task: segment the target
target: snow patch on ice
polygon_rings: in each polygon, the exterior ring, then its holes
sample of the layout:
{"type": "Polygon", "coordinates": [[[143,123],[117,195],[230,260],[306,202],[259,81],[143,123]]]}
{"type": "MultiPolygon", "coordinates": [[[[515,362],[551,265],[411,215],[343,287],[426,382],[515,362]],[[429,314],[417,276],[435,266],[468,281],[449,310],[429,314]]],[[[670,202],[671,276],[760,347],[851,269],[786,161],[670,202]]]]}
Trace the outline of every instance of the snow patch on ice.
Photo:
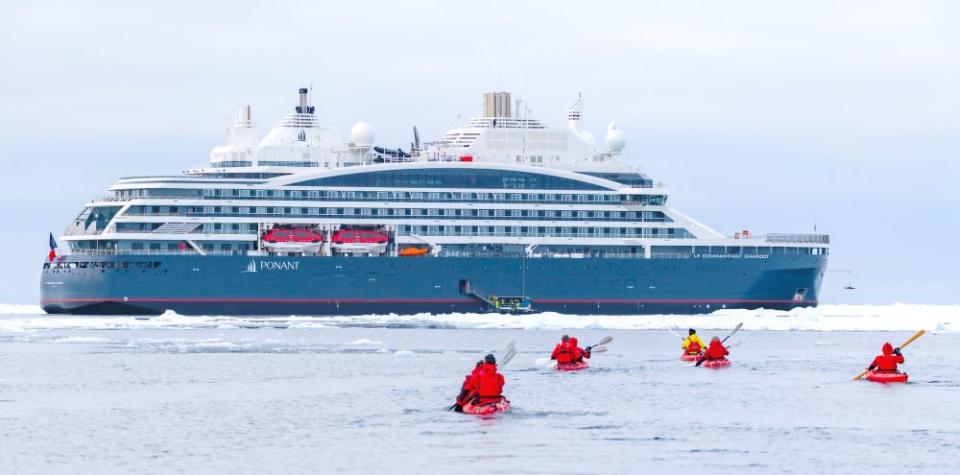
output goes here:
{"type": "Polygon", "coordinates": [[[394,356],[401,357],[415,357],[416,355],[413,351],[407,350],[399,350],[394,353],[394,356]]]}
{"type": "Polygon", "coordinates": [[[106,338],[94,337],[90,337],[73,336],[69,337],[56,338],[52,341],[59,343],[108,343],[114,340],[106,338]]]}
{"type": "Polygon", "coordinates": [[[380,345],[383,343],[380,341],[374,340],[367,338],[362,338],[354,340],[349,344],[351,345],[380,345]]]}
{"type": "MultiPolygon", "coordinates": [[[[668,330],[675,328],[727,329],[743,321],[745,330],[800,331],[902,331],[922,329],[938,333],[960,331],[960,305],[932,305],[894,304],[890,305],[829,305],[794,309],[790,311],[766,310],[719,310],[709,314],[697,315],[582,316],[545,313],[526,315],[470,314],[365,315],[358,316],[302,317],[292,316],[270,317],[184,316],[169,311],[157,317],[39,315],[26,313],[0,314],[0,333],[20,333],[51,330],[109,330],[218,329],[225,330],[259,328],[305,330],[350,327],[391,327],[555,330],[580,329],[668,330]]],[[[380,345],[378,341],[362,338],[350,343],[354,345],[380,345]]]]}

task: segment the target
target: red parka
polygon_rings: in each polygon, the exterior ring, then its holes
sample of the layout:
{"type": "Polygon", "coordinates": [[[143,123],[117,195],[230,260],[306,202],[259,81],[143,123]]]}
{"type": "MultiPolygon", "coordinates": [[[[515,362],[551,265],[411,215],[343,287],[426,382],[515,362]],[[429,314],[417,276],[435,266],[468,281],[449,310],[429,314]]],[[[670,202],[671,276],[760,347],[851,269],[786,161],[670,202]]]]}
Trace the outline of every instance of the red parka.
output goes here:
{"type": "Polygon", "coordinates": [[[482,366],[482,362],[475,364],[475,367],[469,375],[465,376],[465,379],[462,385],[462,390],[471,390],[471,380],[480,370],[482,366]]]}
{"type": "Polygon", "coordinates": [[[882,350],[882,355],[876,357],[870,367],[871,368],[876,368],[880,371],[894,372],[898,369],[897,365],[905,362],[904,357],[898,354],[894,354],[894,349],[889,342],[883,345],[882,350]]]}
{"type": "Polygon", "coordinates": [[[558,344],[557,344],[551,355],[551,359],[557,360],[558,363],[569,363],[573,361],[573,355],[570,349],[569,342],[563,342],[558,344]]]}
{"type": "Polygon", "coordinates": [[[495,364],[484,363],[475,374],[473,374],[470,380],[470,389],[476,392],[479,398],[481,403],[489,402],[499,400],[502,396],[502,389],[505,383],[504,377],[498,373],[495,364]]]}
{"type": "Polygon", "coordinates": [[[705,359],[722,359],[730,353],[723,345],[720,341],[711,341],[705,353],[705,359]]]}
{"type": "Polygon", "coordinates": [[[583,360],[583,358],[590,358],[590,352],[580,348],[578,345],[578,340],[575,338],[570,338],[569,342],[571,355],[573,361],[578,362],[583,360]]]}

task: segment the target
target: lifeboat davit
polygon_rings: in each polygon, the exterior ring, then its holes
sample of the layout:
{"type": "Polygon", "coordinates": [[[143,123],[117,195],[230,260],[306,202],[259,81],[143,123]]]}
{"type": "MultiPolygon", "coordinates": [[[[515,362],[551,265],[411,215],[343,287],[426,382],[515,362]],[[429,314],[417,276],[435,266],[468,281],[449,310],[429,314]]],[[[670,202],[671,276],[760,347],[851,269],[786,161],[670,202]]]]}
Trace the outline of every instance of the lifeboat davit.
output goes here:
{"type": "Polygon", "coordinates": [[[407,247],[399,251],[399,256],[420,256],[425,255],[429,252],[429,248],[411,247],[407,247]]]}
{"type": "Polygon", "coordinates": [[[309,229],[301,228],[295,228],[293,229],[274,229],[269,231],[264,234],[262,239],[263,247],[274,252],[299,252],[314,253],[319,252],[322,247],[324,238],[322,234],[309,229]]]}
{"type": "Polygon", "coordinates": [[[334,233],[331,242],[331,247],[336,250],[343,253],[362,254],[379,254],[385,251],[390,238],[385,234],[376,231],[364,230],[341,230],[334,233]]]}

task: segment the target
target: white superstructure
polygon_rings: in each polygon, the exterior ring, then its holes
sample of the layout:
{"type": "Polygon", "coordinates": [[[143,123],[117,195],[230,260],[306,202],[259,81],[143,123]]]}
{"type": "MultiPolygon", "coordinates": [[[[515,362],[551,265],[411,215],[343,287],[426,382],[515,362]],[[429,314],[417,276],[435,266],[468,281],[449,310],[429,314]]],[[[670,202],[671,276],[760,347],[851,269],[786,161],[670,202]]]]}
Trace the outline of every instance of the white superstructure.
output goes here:
{"type": "MultiPolygon", "coordinates": [[[[487,93],[484,116],[468,120],[464,126],[448,131],[444,138],[408,152],[377,147],[374,127],[364,121],[355,125],[345,140],[337,130],[319,124],[306,89],[300,89],[298,106],[259,141],[249,106],[241,107],[239,119],[227,130],[226,143],[210,151],[210,166],[187,171],[184,176],[126,177],[110,187],[111,197],[91,202],[63,237],[76,251],[137,252],[278,252],[286,245],[263,244],[263,235],[270,230],[300,228],[323,235],[327,244],[340,229],[376,230],[389,235],[390,244],[381,251],[396,254],[406,246],[429,245],[436,256],[442,248],[451,253],[469,253],[479,245],[483,250],[521,248],[530,256],[553,253],[650,256],[707,252],[696,248],[743,246],[750,233],[728,237],[666,206],[667,190],[621,160],[627,139],[616,123],[609,124],[601,151],[596,150],[593,136],[582,128],[583,101],[580,97],[568,110],[566,128],[550,128],[534,118],[514,116],[509,93],[487,93]]],[[[781,236],[752,243],[757,252],[770,252],[770,246],[822,252],[826,243],[815,238],[781,236]]],[[[312,246],[309,251],[328,255],[338,249],[327,246],[312,246]]]]}

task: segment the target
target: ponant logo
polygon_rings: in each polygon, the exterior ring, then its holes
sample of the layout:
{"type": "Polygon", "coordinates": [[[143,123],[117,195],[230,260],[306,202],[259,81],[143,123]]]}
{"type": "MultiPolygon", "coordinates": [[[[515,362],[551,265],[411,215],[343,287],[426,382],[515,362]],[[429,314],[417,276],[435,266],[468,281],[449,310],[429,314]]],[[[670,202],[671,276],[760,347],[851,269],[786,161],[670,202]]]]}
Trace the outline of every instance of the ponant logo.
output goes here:
{"type": "Polygon", "coordinates": [[[299,268],[299,261],[259,261],[259,265],[255,260],[250,260],[243,273],[255,273],[259,271],[297,271],[299,268]]]}

